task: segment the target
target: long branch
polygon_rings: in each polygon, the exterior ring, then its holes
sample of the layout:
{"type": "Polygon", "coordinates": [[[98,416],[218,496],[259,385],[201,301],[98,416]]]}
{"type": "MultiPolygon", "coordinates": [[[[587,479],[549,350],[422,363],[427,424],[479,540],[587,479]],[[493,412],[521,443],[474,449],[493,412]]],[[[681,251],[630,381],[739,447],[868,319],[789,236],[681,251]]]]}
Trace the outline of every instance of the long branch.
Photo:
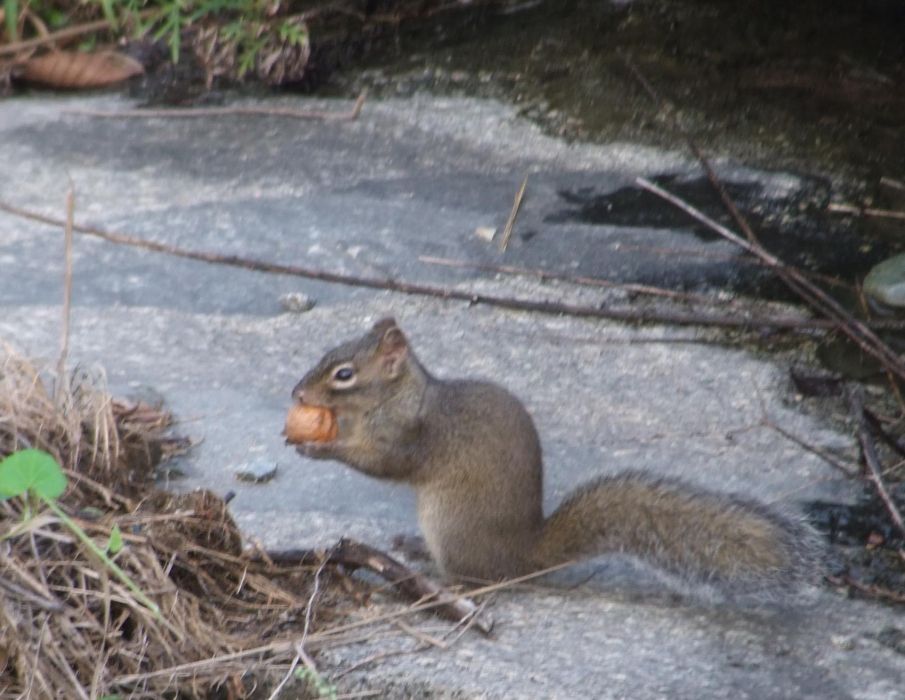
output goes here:
{"type": "Polygon", "coordinates": [[[673,128],[684,140],[703,168],[708,179],[738,227],[748,237],[746,242],[684,201],[643,178],[635,180],[638,184],[670,202],[710,228],[755,255],[772,269],[783,282],[819,313],[836,322],[839,329],[864,351],[878,359],[889,374],[905,378],[905,365],[897,354],[864,324],[841,306],[838,302],[809,280],[798,270],[785,264],[763,248],[748,221],[741,213],[719,179],[710,163],[690,133],[675,117],[676,110],[674,104],[662,98],[650,82],[628,56],[622,54],[624,63],[661,112],[666,115],[673,128]]]}
{"type": "MultiPolygon", "coordinates": [[[[832,323],[819,319],[807,319],[792,317],[761,317],[713,316],[691,313],[650,310],[618,309],[498,296],[425,284],[410,283],[390,278],[363,277],[292,265],[274,263],[232,255],[186,249],[77,223],[73,231],[113,243],[203,262],[230,266],[248,270],[294,276],[325,282],[479,304],[501,308],[547,314],[646,323],[658,323],[751,329],[762,327],[767,328],[824,330],[834,327],[832,323]]],[[[64,221],[0,201],[0,211],[56,227],[65,226],[64,221]]]]}
{"type": "MultiPolygon", "coordinates": [[[[111,24],[106,18],[64,28],[40,37],[0,45],[0,56],[13,55],[25,50],[59,42],[65,42],[95,32],[111,28],[111,24]]],[[[138,13],[138,18],[145,18],[159,12],[159,10],[144,10],[138,13]]]]}
{"type": "Polygon", "coordinates": [[[858,437],[867,471],[865,476],[874,486],[892,521],[901,534],[905,538],[905,522],[883,479],[881,463],[872,439],[869,422],[860,393],[856,391],[849,398],[852,413],[857,423],[858,437]]]}
{"type": "Polygon", "coordinates": [[[103,118],[177,118],[202,118],[228,116],[270,116],[327,121],[352,121],[358,118],[366,98],[366,91],[362,91],[350,109],[342,112],[334,111],[301,109],[284,107],[264,107],[242,106],[150,109],[141,108],[137,109],[115,110],[71,109],[62,110],[66,114],[103,118]]]}
{"type": "MultiPolygon", "coordinates": [[[[359,568],[366,568],[393,584],[401,593],[415,602],[434,601],[439,604],[435,611],[448,619],[459,622],[473,617],[477,618],[476,627],[485,635],[490,634],[494,621],[487,615],[481,616],[479,606],[467,598],[457,596],[429,578],[411,569],[384,552],[359,542],[344,538],[326,554],[324,561],[359,568]]],[[[280,552],[267,552],[267,558],[277,564],[311,564],[313,556],[312,550],[291,550],[280,552]]]]}
{"type": "Polygon", "coordinates": [[[897,354],[864,323],[854,317],[837,302],[793,268],[787,266],[755,241],[747,240],[712,219],[682,199],[642,177],[638,177],[635,182],[642,188],[666,200],[715,232],[756,256],[781,277],[783,281],[819,313],[835,323],[836,327],[845,334],[865,352],[878,359],[886,369],[900,378],[905,380],[905,365],[897,354]]]}

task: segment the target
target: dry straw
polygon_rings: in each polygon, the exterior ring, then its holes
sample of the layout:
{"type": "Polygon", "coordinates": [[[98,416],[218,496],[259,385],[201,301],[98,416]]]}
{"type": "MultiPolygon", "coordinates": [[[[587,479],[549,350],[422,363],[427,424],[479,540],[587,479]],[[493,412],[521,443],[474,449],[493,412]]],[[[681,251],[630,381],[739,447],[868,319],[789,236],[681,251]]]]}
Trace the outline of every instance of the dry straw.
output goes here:
{"type": "MultiPolygon", "coordinates": [[[[279,568],[251,562],[241,556],[241,537],[222,500],[208,492],[174,495],[154,488],[154,469],[161,458],[185,445],[167,434],[171,416],[157,407],[112,399],[106,391],[102,373],[78,368],[61,383],[4,343],[0,351],[0,457],[29,446],[48,451],[65,467],[70,486],[59,503],[103,548],[115,523],[123,531],[125,546],[115,557],[120,567],[161,607],[161,619],[138,602],[52,513],[40,513],[23,528],[26,505],[19,497],[0,502],[0,698],[97,698],[109,693],[136,698],[157,698],[174,691],[187,696],[206,696],[212,688],[226,684],[233,697],[240,697],[291,661],[294,654],[290,640],[298,638],[304,625],[312,568],[279,568]],[[260,645],[272,641],[269,649],[231,662],[229,656],[260,645]]],[[[336,602],[329,590],[322,593],[314,621],[315,630],[336,602]]]]}

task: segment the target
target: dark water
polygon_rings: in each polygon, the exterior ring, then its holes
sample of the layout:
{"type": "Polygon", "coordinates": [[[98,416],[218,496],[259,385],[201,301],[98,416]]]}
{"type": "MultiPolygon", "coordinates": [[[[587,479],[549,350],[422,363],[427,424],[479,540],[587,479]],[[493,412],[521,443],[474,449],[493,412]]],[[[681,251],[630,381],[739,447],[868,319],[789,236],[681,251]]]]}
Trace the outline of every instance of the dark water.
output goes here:
{"type": "MultiPolygon", "coordinates": [[[[853,173],[863,177],[902,176],[905,162],[905,4],[897,0],[805,0],[795,3],[767,0],[755,3],[727,3],[716,0],[642,1],[614,4],[597,0],[548,2],[475,2],[420,18],[411,14],[388,31],[361,32],[343,54],[328,39],[312,62],[344,68],[321,81],[334,86],[368,85],[379,94],[401,95],[421,91],[497,96],[515,102],[557,134],[591,140],[627,139],[675,147],[683,145],[677,135],[664,125],[656,106],[629,66],[639,69],[662,99],[671,101],[679,122],[711,152],[729,153],[759,166],[853,173]]],[[[383,4],[409,7],[405,2],[383,4]]]]}

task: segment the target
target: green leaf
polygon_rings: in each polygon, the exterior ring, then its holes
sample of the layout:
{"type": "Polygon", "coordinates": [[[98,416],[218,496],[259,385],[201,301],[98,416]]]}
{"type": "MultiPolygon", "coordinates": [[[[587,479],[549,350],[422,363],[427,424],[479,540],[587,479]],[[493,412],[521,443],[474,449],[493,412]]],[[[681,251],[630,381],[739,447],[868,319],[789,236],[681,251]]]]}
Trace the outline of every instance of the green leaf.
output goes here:
{"type": "Polygon", "coordinates": [[[119,30],[118,20],[113,5],[113,0],[100,0],[102,10],[104,17],[109,23],[112,30],[117,31],[119,30]]]}
{"type": "Polygon", "coordinates": [[[10,42],[14,42],[18,40],[18,30],[19,8],[18,0],[3,0],[7,38],[10,42]]]}
{"type": "Polygon", "coordinates": [[[101,560],[106,567],[110,569],[117,578],[124,583],[140,602],[153,612],[157,619],[163,619],[158,605],[151,600],[117,563],[112,560],[76,522],[65,513],[55,501],[45,499],[44,502],[47,506],[78,538],[92,553],[101,560]]]}
{"type": "Polygon", "coordinates": [[[121,532],[118,526],[115,523],[111,531],[107,546],[107,552],[114,555],[123,549],[123,541],[121,532]]]}
{"type": "Polygon", "coordinates": [[[0,462],[0,500],[21,495],[30,490],[39,497],[52,500],[57,498],[66,490],[67,480],[56,460],[49,454],[41,450],[33,449],[26,449],[11,454],[0,462]]]}

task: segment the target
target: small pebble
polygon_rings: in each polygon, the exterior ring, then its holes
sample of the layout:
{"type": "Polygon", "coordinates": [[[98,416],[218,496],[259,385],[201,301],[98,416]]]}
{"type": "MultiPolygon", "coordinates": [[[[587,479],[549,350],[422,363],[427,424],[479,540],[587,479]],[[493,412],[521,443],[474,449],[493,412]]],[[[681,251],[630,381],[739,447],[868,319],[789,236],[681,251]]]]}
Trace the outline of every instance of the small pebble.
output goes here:
{"type": "Polygon", "coordinates": [[[269,481],[276,475],[277,469],[277,462],[264,458],[258,458],[240,465],[236,470],[235,475],[238,480],[253,483],[263,483],[269,481]]]}
{"type": "Polygon", "coordinates": [[[291,292],[280,296],[279,301],[284,310],[291,313],[303,313],[312,309],[316,304],[316,300],[300,292],[291,292]]]}
{"type": "Polygon", "coordinates": [[[855,642],[852,637],[844,635],[831,635],[831,643],[837,648],[844,651],[852,651],[855,647],[855,642]]]}
{"type": "Polygon", "coordinates": [[[492,242],[493,239],[496,233],[496,228],[490,227],[477,227],[474,232],[474,235],[488,242],[492,242]]]}

